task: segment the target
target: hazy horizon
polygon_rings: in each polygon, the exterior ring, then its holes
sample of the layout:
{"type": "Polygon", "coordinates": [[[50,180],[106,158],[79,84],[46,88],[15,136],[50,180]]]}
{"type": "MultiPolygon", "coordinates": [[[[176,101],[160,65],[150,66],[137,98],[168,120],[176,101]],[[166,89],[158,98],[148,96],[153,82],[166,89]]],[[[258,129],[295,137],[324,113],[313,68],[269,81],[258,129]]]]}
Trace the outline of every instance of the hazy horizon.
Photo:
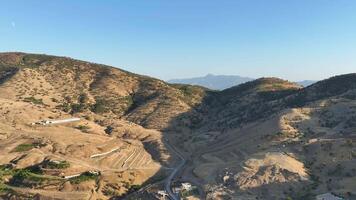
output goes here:
{"type": "Polygon", "coordinates": [[[159,78],[165,80],[203,76],[210,74],[236,75],[255,78],[264,77],[277,77],[293,81],[308,80],[320,80],[335,75],[355,72],[356,66],[355,56],[356,13],[356,2],[315,0],[311,1],[284,1],[280,0],[264,1],[259,0],[251,1],[181,1],[177,2],[157,1],[133,1],[127,2],[107,1],[103,2],[71,1],[66,0],[61,2],[16,0],[2,3],[0,10],[0,52],[15,51],[56,55],[115,66],[132,72],[159,78]]]}

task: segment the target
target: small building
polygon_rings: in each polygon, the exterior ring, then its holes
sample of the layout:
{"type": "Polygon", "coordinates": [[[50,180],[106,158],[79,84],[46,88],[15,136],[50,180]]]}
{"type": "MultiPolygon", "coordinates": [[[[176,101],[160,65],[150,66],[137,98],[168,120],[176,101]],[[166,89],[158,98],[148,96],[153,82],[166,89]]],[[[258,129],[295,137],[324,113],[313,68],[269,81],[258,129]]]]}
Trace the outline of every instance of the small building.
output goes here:
{"type": "Polygon", "coordinates": [[[164,197],[168,196],[167,192],[162,190],[160,190],[156,193],[162,197],[164,197]]]}
{"type": "Polygon", "coordinates": [[[100,171],[99,171],[92,170],[88,171],[88,173],[96,176],[100,175],[100,171]]]}
{"type": "Polygon", "coordinates": [[[192,185],[189,183],[182,183],[182,190],[184,190],[188,191],[192,190],[192,185]]]}
{"type": "Polygon", "coordinates": [[[316,196],[316,200],[343,200],[343,198],[337,196],[331,193],[324,193],[326,194],[321,194],[316,196]]]}

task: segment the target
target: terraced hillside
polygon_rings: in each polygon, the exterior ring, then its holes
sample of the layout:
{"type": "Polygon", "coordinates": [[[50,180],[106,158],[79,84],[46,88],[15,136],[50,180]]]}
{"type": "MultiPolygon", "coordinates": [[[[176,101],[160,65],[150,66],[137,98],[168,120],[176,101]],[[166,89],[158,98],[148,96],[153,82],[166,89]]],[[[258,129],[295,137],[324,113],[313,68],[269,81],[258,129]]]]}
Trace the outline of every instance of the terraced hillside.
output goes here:
{"type": "Polygon", "coordinates": [[[38,193],[46,197],[51,194],[44,191],[56,191],[56,197],[61,199],[66,195],[74,193],[82,197],[88,196],[92,199],[101,198],[107,198],[124,195],[133,187],[143,184],[155,175],[169,172],[169,166],[174,159],[169,154],[164,145],[161,130],[167,127],[170,119],[191,109],[203,97],[205,90],[198,87],[175,85],[169,85],[159,80],[130,73],[116,68],[60,57],[19,53],[2,53],[0,57],[0,109],[2,114],[0,120],[0,164],[3,168],[4,179],[1,175],[1,190],[10,191],[5,195],[29,197],[38,193]],[[74,117],[81,118],[80,122],[47,126],[29,124],[42,120],[63,119],[74,117]],[[18,180],[12,175],[22,170],[29,171],[29,176],[18,180]],[[33,176],[43,180],[34,186],[28,187],[27,183],[33,176]],[[93,177],[86,174],[91,171],[100,171],[100,177],[93,177]],[[49,169],[42,166],[55,165],[62,162],[67,164],[63,167],[53,167],[49,169]],[[51,183],[50,179],[56,179],[58,182],[51,183]]]}

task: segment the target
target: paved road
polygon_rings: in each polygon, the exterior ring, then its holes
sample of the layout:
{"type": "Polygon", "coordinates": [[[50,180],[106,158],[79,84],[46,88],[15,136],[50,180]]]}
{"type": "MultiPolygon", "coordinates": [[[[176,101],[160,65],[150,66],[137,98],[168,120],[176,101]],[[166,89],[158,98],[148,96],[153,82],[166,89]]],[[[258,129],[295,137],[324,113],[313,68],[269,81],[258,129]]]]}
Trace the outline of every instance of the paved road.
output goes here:
{"type": "Polygon", "coordinates": [[[175,168],[174,169],[167,179],[166,178],[165,185],[165,189],[167,193],[170,198],[171,199],[175,200],[179,200],[181,198],[174,193],[173,192],[171,187],[173,179],[174,179],[176,175],[182,168],[186,163],[186,161],[182,155],[173,147],[167,142],[167,147],[168,147],[180,157],[181,161],[181,163],[175,168]]]}

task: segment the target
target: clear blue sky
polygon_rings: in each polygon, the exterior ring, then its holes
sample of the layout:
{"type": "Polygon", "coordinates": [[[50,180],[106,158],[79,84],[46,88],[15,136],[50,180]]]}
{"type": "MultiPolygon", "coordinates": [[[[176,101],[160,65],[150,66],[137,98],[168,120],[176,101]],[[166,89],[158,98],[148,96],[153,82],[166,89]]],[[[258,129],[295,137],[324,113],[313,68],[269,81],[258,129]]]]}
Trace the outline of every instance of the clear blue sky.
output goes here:
{"type": "Polygon", "coordinates": [[[218,74],[233,74],[254,77],[275,76],[291,80],[314,79],[321,79],[337,74],[356,72],[356,1],[350,0],[183,0],[118,0],[114,1],[74,0],[1,0],[0,13],[0,51],[20,51],[68,56],[80,59],[112,65],[137,73],[149,75],[163,79],[199,76],[209,73],[218,74]]]}

